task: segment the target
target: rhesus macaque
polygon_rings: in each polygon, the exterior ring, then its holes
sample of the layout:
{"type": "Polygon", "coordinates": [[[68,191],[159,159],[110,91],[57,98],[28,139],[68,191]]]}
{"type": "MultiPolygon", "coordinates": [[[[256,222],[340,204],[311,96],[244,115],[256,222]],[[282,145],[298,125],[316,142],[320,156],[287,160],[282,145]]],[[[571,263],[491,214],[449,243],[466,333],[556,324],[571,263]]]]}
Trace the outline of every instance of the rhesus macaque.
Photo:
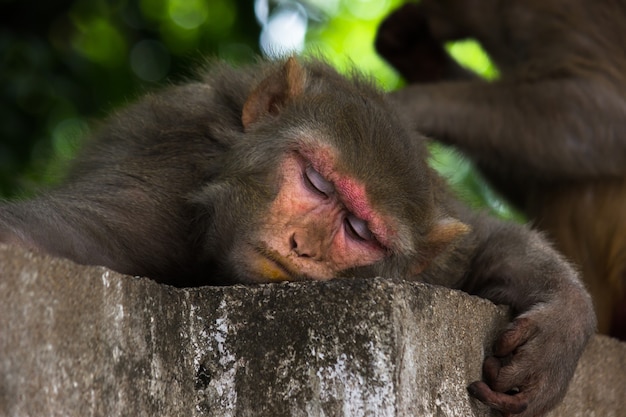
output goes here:
{"type": "Polygon", "coordinates": [[[600,331],[626,340],[626,57],[623,52],[626,41],[626,1],[614,0],[535,0],[513,1],[477,0],[424,0],[417,4],[407,4],[388,17],[380,27],[376,43],[377,49],[412,85],[393,93],[391,99],[411,127],[436,140],[456,146],[469,156],[492,185],[510,201],[525,213],[556,242],[557,248],[578,264],[594,300],[600,331]],[[469,37],[477,39],[500,70],[500,78],[492,83],[482,80],[460,66],[446,53],[442,43],[469,37]]]}
{"type": "Polygon", "coordinates": [[[104,265],[123,273],[146,276],[177,286],[381,276],[402,277],[457,288],[512,307],[516,317],[498,340],[492,356],[485,360],[486,381],[472,383],[469,392],[495,409],[529,416],[552,407],[562,398],[582,350],[596,325],[591,301],[570,265],[535,232],[469,211],[453,200],[428,164],[423,138],[406,130],[378,90],[367,80],[355,74],[349,81],[321,62],[290,58],[283,63],[266,63],[239,69],[217,64],[197,82],[173,87],[147,97],[109,119],[76,162],[65,184],[33,200],[0,205],[0,240],[71,259],[79,263],[104,265]]]}

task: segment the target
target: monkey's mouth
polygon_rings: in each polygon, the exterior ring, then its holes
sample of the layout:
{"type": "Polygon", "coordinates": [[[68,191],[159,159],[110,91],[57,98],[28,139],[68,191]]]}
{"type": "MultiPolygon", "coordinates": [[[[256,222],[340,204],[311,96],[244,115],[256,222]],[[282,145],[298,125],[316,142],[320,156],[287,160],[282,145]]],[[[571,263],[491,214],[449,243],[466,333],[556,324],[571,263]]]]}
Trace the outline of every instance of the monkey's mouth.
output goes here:
{"type": "Polygon", "coordinates": [[[263,277],[268,279],[271,281],[305,281],[311,279],[302,273],[294,266],[288,262],[276,251],[263,244],[256,244],[258,245],[253,245],[254,253],[259,256],[257,259],[252,261],[251,263],[256,271],[263,277]]]}

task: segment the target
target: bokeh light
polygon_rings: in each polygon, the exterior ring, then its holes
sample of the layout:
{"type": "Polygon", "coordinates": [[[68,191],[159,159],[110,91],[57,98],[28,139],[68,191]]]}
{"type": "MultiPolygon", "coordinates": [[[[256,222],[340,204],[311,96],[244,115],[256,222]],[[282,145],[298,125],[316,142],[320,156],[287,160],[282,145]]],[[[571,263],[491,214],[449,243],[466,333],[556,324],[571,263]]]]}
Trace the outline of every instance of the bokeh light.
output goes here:
{"type": "Polygon", "coordinates": [[[136,43],[131,50],[130,55],[130,65],[134,73],[140,78],[146,81],[155,82],[161,80],[169,73],[171,57],[169,52],[162,42],[153,40],[148,40],[144,39],[136,43]]]}
{"type": "Polygon", "coordinates": [[[260,44],[261,50],[266,56],[275,58],[292,54],[298,54],[302,52],[304,48],[308,22],[308,15],[306,9],[300,3],[294,2],[287,2],[278,4],[272,11],[270,8],[269,0],[255,0],[255,10],[257,19],[262,27],[260,38],[260,44]]]}

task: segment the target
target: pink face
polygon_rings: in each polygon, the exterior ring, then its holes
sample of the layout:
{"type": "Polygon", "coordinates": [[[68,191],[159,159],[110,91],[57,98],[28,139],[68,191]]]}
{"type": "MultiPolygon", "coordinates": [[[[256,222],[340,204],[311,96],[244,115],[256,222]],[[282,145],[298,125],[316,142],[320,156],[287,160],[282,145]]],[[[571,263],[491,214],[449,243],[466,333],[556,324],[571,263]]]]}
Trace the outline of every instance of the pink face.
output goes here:
{"type": "MultiPolygon", "coordinates": [[[[340,271],[353,267],[368,265],[383,259],[388,252],[382,243],[384,239],[380,232],[382,225],[380,219],[374,215],[364,193],[364,189],[357,181],[329,170],[313,158],[295,152],[286,156],[279,169],[282,176],[279,192],[271,205],[264,226],[252,242],[246,245],[244,257],[253,279],[259,281],[273,281],[303,279],[327,280],[337,276],[340,271]]],[[[323,155],[320,160],[329,161],[329,156],[323,155]]]]}

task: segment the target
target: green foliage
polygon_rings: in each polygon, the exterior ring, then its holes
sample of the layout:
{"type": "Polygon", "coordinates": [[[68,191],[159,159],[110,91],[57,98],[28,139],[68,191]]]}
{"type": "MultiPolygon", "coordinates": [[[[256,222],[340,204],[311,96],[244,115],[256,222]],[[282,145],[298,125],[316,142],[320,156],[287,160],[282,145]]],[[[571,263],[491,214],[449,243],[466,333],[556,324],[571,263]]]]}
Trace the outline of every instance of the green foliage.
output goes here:
{"type": "Polygon", "coordinates": [[[487,55],[481,47],[479,43],[472,39],[462,40],[463,41],[449,42],[446,46],[446,48],[453,57],[464,66],[470,69],[484,78],[491,80],[497,77],[498,73],[496,68],[492,63],[487,55]]]}
{"type": "Polygon", "coordinates": [[[117,28],[112,23],[101,17],[95,17],[87,19],[75,19],[77,32],[72,40],[72,45],[76,52],[92,62],[108,68],[113,68],[122,65],[128,52],[128,46],[125,39],[117,28]]]}
{"type": "Polygon", "coordinates": [[[336,68],[345,69],[354,65],[362,71],[375,77],[382,87],[387,90],[392,90],[400,84],[400,77],[376,52],[374,48],[374,40],[379,25],[382,19],[401,4],[401,0],[342,0],[340,4],[339,10],[322,23],[310,29],[307,35],[306,53],[319,54],[326,57],[336,68]]]}
{"type": "Polygon", "coordinates": [[[0,188],[0,196],[27,195],[40,185],[55,183],[62,175],[68,160],[74,157],[89,129],[92,120],[102,118],[113,109],[131,100],[142,92],[172,80],[184,79],[203,63],[204,56],[216,56],[235,62],[246,62],[254,59],[259,31],[251,4],[248,0],[51,0],[43,3],[33,0],[8,0],[3,3],[3,25],[0,29],[0,188]]]}

